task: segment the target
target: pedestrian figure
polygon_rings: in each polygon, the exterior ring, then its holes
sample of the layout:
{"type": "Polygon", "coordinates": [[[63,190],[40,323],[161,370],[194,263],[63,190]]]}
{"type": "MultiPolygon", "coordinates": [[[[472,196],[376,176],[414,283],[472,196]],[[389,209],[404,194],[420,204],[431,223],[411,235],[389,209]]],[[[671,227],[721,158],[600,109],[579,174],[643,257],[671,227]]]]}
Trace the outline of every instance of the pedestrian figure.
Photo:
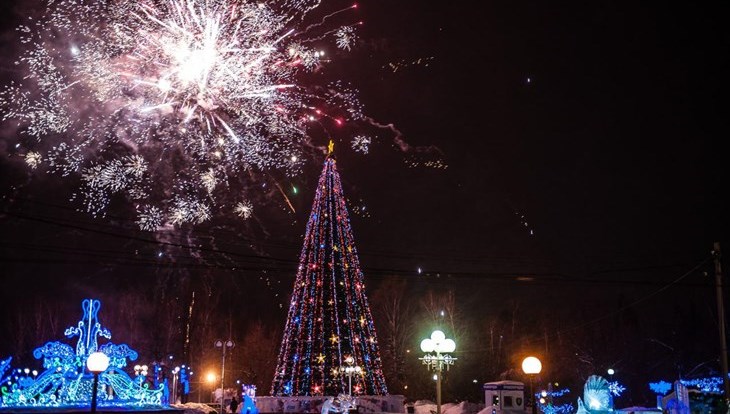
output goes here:
{"type": "Polygon", "coordinates": [[[236,413],[239,404],[235,397],[233,397],[230,403],[230,407],[231,413],[236,413]]]}

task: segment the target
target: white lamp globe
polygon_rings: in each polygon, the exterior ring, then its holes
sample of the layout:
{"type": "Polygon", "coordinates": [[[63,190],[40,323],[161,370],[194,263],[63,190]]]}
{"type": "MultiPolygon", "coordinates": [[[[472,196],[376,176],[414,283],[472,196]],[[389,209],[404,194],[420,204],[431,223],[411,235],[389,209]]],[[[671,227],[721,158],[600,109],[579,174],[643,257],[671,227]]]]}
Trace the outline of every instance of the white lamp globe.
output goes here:
{"type": "Polygon", "coordinates": [[[542,364],[538,358],[531,356],[524,359],[522,363],[522,369],[524,373],[529,375],[532,374],[539,374],[542,368],[542,364]]]}
{"type": "Polygon", "coordinates": [[[435,345],[433,340],[428,338],[423,340],[422,339],[420,346],[422,351],[427,353],[432,352],[435,350],[435,345]]]}
{"type": "Polygon", "coordinates": [[[439,330],[436,330],[432,332],[431,336],[431,340],[437,343],[443,342],[445,338],[446,338],[444,333],[443,332],[439,330]]]}
{"type": "Polygon", "coordinates": [[[447,353],[454,352],[456,346],[454,340],[450,339],[445,339],[441,346],[442,350],[441,352],[447,353]]]}
{"type": "Polygon", "coordinates": [[[105,371],[108,367],[110,362],[109,357],[105,354],[101,352],[94,352],[88,356],[86,365],[90,372],[97,374],[105,371]]]}

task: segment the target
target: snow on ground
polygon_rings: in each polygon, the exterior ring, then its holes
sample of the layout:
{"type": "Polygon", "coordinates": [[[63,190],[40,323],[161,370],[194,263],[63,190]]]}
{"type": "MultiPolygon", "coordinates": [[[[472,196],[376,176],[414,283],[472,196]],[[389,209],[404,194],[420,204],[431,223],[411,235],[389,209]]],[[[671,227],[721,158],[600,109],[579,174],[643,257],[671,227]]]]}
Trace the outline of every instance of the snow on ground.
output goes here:
{"type": "MultiPolygon", "coordinates": [[[[453,403],[445,403],[441,405],[441,410],[442,414],[476,414],[485,407],[483,404],[471,403],[467,401],[464,401],[457,404],[453,403]]],[[[436,405],[434,402],[426,400],[418,400],[413,404],[414,410],[414,414],[431,414],[436,412],[436,405]]]]}
{"type": "Polygon", "coordinates": [[[171,407],[184,410],[184,414],[216,414],[217,410],[205,404],[199,403],[187,403],[185,404],[172,404],[171,407]]]}

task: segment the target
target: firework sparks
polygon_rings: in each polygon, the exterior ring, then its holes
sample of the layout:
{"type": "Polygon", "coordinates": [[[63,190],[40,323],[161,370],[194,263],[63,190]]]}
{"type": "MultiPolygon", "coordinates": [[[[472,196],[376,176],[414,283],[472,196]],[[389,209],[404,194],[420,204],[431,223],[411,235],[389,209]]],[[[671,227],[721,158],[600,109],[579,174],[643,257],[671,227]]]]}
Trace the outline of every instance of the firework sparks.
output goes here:
{"type": "Polygon", "coordinates": [[[245,200],[243,201],[238,203],[235,208],[234,211],[236,214],[244,219],[246,219],[250,218],[253,212],[253,207],[252,205],[249,201],[245,200]]]}
{"type": "Polygon", "coordinates": [[[357,40],[357,36],[355,30],[352,26],[344,26],[337,30],[336,35],[336,43],[339,48],[345,50],[350,50],[357,40]]]}
{"type": "Polygon", "coordinates": [[[360,152],[364,154],[367,154],[369,150],[369,145],[371,144],[372,140],[369,136],[357,135],[352,140],[352,147],[354,151],[360,152]]]}
{"type": "MultiPolygon", "coordinates": [[[[320,16],[308,17],[324,7],[319,0],[294,0],[266,3],[237,0],[160,0],[138,1],[112,0],[62,0],[49,3],[44,16],[18,28],[25,50],[16,63],[26,73],[22,83],[13,83],[0,90],[1,119],[17,121],[29,139],[23,141],[24,158],[30,169],[46,166],[48,171],[64,175],[80,173],[85,209],[95,214],[104,214],[112,195],[121,194],[130,200],[148,199],[150,204],[137,208],[137,222],[141,229],[152,230],[168,224],[201,223],[230,201],[221,199],[247,186],[243,179],[248,170],[280,170],[288,174],[298,174],[310,144],[308,132],[310,121],[329,121],[333,125],[364,118],[355,91],[337,82],[327,82],[325,87],[312,86],[312,72],[325,63],[321,41],[332,40],[340,48],[349,50],[357,38],[351,24],[336,28],[325,26],[346,10],[324,10],[320,16]],[[335,105],[335,116],[324,112],[335,105]]],[[[248,200],[233,200],[236,214],[247,219],[253,210],[248,200]]]]}

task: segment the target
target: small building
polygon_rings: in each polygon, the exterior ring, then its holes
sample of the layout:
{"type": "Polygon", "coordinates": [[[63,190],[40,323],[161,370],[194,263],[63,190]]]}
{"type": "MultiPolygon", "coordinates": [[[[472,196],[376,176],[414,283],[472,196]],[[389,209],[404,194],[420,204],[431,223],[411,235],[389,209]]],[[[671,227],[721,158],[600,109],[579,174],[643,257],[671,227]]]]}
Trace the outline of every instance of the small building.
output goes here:
{"type": "Polygon", "coordinates": [[[485,394],[485,411],[489,414],[500,414],[525,413],[525,388],[524,383],[515,381],[503,380],[505,381],[489,382],[484,384],[483,387],[485,394]]]}

